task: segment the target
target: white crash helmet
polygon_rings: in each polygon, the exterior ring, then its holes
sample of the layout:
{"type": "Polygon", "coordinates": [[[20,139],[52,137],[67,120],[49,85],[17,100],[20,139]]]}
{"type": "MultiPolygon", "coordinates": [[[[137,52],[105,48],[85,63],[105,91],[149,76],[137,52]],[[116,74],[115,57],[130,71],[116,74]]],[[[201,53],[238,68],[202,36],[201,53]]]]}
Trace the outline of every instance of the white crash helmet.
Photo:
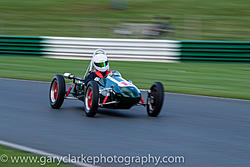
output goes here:
{"type": "Polygon", "coordinates": [[[92,60],[93,66],[94,66],[96,70],[103,72],[107,71],[109,69],[109,65],[107,55],[105,51],[101,49],[98,49],[94,52],[92,60]]]}

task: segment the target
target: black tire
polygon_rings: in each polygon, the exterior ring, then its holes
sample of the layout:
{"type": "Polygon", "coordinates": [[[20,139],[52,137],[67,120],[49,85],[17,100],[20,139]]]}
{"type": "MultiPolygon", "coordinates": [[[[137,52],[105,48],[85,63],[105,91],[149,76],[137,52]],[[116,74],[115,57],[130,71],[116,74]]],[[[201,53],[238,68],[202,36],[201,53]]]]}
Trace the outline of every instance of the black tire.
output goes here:
{"type": "Polygon", "coordinates": [[[65,81],[63,76],[61,75],[55,75],[52,80],[50,87],[49,94],[50,104],[53,109],[59,109],[62,105],[64,101],[65,91],[65,81]]]}
{"type": "Polygon", "coordinates": [[[161,110],[163,104],[164,98],[164,88],[161,82],[156,82],[151,86],[150,91],[149,95],[148,93],[147,104],[147,110],[148,116],[155,117],[157,117],[161,110]]]}
{"type": "Polygon", "coordinates": [[[99,88],[98,84],[94,81],[90,81],[90,83],[89,81],[85,90],[84,102],[85,106],[85,112],[88,117],[94,117],[98,109],[99,95],[99,88]]]}

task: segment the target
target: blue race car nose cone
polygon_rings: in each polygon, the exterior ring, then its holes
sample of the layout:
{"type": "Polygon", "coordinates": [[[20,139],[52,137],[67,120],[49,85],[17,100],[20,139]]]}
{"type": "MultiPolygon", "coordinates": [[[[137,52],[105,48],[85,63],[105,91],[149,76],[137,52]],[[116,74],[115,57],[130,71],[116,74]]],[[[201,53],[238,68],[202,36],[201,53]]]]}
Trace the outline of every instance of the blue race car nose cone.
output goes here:
{"type": "Polygon", "coordinates": [[[141,96],[139,90],[136,88],[132,86],[127,86],[129,87],[120,87],[120,91],[123,96],[126,97],[135,98],[139,98],[141,96]]]}

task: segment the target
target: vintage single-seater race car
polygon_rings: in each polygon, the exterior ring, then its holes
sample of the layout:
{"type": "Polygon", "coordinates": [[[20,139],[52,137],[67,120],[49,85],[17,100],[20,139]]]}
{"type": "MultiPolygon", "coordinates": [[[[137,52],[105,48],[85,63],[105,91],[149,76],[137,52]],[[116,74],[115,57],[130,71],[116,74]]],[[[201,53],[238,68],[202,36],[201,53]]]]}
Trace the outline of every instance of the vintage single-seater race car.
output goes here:
{"type": "MultiPolygon", "coordinates": [[[[70,73],[66,73],[63,75],[55,75],[51,83],[49,94],[49,98],[51,107],[55,109],[59,109],[63,103],[65,99],[71,99],[80,100],[84,102],[84,110],[87,116],[92,117],[96,114],[99,108],[122,109],[129,109],[133,106],[138,105],[145,106],[147,110],[148,115],[154,117],[158,116],[161,110],[163,104],[164,98],[164,88],[161,82],[157,82],[153,83],[151,87],[147,92],[147,98],[146,102],[143,100],[141,91],[130,81],[123,79],[121,75],[118,71],[111,71],[106,78],[102,78],[96,77],[93,81],[89,81],[87,84],[83,83],[84,79],[77,77],[70,73]],[[71,86],[66,90],[65,78],[72,80],[71,86]]],[[[89,66],[85,74],[91,71],[89,66]]]]}

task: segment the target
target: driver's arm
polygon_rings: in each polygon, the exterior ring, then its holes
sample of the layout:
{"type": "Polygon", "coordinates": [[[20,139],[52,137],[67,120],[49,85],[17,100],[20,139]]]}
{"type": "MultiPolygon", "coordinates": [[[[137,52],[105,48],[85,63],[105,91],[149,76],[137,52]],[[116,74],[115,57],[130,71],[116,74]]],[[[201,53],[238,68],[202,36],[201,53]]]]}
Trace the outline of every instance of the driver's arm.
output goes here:
{"type": "Polygon", "coordinates": [[[86,76],[83,81],[86,85],[89,81],[90,81],[95,79],[96,75],[94,72],[92,72],[86,76]]]}

